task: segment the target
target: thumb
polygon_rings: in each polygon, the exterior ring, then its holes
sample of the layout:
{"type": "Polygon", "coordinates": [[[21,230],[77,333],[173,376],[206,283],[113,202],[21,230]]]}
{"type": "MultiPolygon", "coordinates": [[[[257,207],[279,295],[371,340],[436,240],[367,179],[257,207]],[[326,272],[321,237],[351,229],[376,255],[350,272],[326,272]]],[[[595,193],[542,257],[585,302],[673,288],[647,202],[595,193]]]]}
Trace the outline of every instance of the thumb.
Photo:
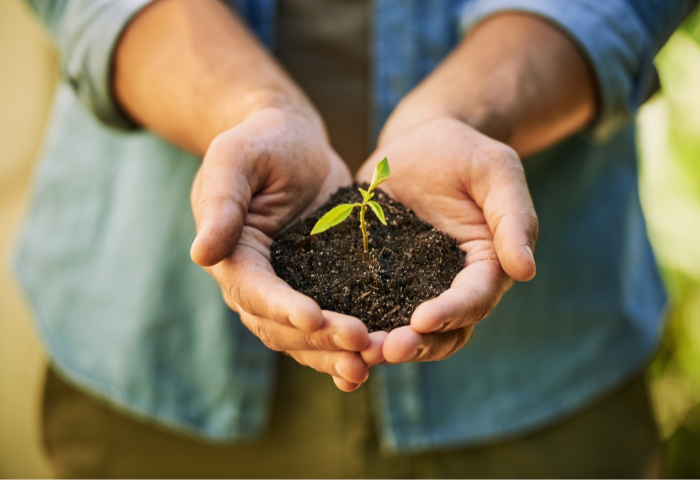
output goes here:
{"type": "Polygon", "coordinates": [[[490,183],[483,207],[485,217],[494,237],[495,250],[504,272],[517,281],[527,281],[535,277],[536,267],[533,254],[538,232],[538,221],[528,189],[524,173],[519,158],[513,152],[514,158],[505,158],[503,162],[495,161],[491,164],[493,171],[487,177],[490,183]]]}
{"type": "Polygon", "coordinates": [[[529,281],[535,276],[536,268],[533,251],[537,235],[537,217],[533,213],[515,212],[506,214],[496,226],[494,234],[494,243],[497,255],[504,271],[513,279],[519,281],[529,281]]]}
{"type": "Polygon", "coordinates": [[[200,266],[213,266],[230,255],[239,240],[253,192],[249,179],[253,177],[248,165],[255,162],[248,162],[243,153],[246,149],[237,149],[230,142],[221,142],[218,138],[211,144],[193,184],[191,202],[198,233],[192,245],[190,253],[192,260],[200,266]]]}

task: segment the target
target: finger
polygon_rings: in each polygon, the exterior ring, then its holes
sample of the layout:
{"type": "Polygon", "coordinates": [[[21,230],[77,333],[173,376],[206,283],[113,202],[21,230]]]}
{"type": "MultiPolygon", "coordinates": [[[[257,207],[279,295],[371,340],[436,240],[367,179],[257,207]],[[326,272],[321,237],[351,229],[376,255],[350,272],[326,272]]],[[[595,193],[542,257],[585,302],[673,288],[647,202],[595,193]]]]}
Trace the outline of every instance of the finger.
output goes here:
{"type": "Polygon", "coordinates": [[[536,275],[536,266],[533,251],[537,236],[538,226],[537,219],[533,209],[532,214],[508,214],[502,217],[494,230],[494,244],[497,254],[506,273],[517,281],[529,281],[536,275]]]}
{"type": "Polygon", "coordinates": [[[320,372],[329,374],[347,381],[354,384],[360,384],[366,381],[369,376],[369,369],[363,361],[358,353],[346,352],[303,351],[302,351],[286,352],[298,362],[303,365],[308,366],[320,372]]]}
{"type": "Polygon", "coordinates": [[[388,334],[386,331],[377,331],[375,332],[369,333],[369,344],[365,349],[361,351],[361,357],[369,367],[370,366],[383,363],[385,360],[382,353],[383,344],[388,334]]]}
{"type": "Polygon", "coordinates": [[[324,317],[320,308],[312,299],[294,290],[277,276],[262,252],[263,248],[253,236],[262,234],[246,226],[246,232],[232,255],[208,270],[220,285],[227,301],[232,308],[240,313],[244,311],[251,315],[272,320],[283,325],[291,325],[308,333],[317,330],[324,325],[324,317]]]}
{"type": "Polygon", "coordinates": [[[370,342],[366,327],[362,322],[355,318],[329,312],[324,312],[324,322],[323,327],[313,332],[303,331],[295,327],[283,325],[270,320],[243,312],[241,315],[241,319],[248,329],[259,338],[269,349],[286,352],[315,350],[322,351],[346,351],[359,352],[365,350],[370,342]]]}
{"type": "Polygon", "coordinates": [[[355,317],[326,310],[323,311],[324,323],[322,330],[328,328],[332,333],[331,337],[334,344],[338,347],[343,350],[359,352],[365,350],[369,347],[371,339],[366,326],[362,321],[355,317]]]}
{"type": "Polygon", "coordinates": [[[404,326],[391,331],[384,342],[382,352],[383,357],[390,363],[401,363],[406,361],[410,361],[411,357],[423,343],[422,335],[414,330],[409,326],[404,326]]]}
{"type": "Polygon", "coordinates": [[[504,273],[498,261],[494,259],[490,260],[479,261],[469,265],[458,274],[450,288],[439,296],[418,306],[411,317],[410,326],[419,333],[440,332],[474,325],[487,316],[495,306],[512,283],[511,279],[504,273]]]}
{"type": "Polygon", "coordinates": [[[488,184],[486,194],[481,203],[488,224],[494,236],[494,244],[497,255],[505,272],[515,280],[524,281],[532,279],[537,271],[533,254],[538,232],[538,221],[530,195],[521,162],[516,153],[506,145],[498,145],[489,150],[486,180],[488,184]]]}
{"type": "Polygon", "coordinates": [[[351,392],[357,390],[361,384],[357,383],[352,383],[339,377],[333,376],[333,380],[336,386],[342,391],[347,392],[351,392]]]}
{"type": "Polygon", "coordinates": [[[198,181],[192,195],[193,210],[198,232],[191,248],[191,257],[196,264],[203,266],[214,265],[230,255],[239,239],[252,196],[257,187],[257,176],[252,166],[255,162],[255,158],[247,158],[250,154],[248,148],[243,148],[243,144],[236,141],[235,132],[227,132],[225,138],[215,140],[208,150],[198,174],[198,181]]]}
{"type": "Polygon", "coordinates": [[[473,327],[467,327],[442,333],[419,334],[409,326],[398,328],[389,333],[384,343],[383,350],[383,356],[390,363],[397,363],[442,360],[452,355],[464,346],[471,337],[473,327]]]}

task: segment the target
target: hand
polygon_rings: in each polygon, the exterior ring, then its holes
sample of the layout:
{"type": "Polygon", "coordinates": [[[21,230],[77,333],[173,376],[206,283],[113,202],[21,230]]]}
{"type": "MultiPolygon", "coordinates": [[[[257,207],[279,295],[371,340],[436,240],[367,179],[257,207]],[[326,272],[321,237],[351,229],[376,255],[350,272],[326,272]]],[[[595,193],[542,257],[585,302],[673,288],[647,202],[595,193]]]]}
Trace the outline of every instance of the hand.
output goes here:
{"type": "Polygon", "coordinates": [[[299,217],[308,214],[325,201],[335,190],[351,181],[349,170],[329,145],[323,126],[315,117],[284,108],[262,108],[234,128],[220,134],[211,144],[193,184],[191,202],[198,230],[191,252],[193,260],[204,267],[218,282],[227,305],[239,313],[244,324],[271,349],[284,352],[302,364],[332,375],[338,387],[346,391],[352,391],[368,378],[368,369],[358,353],[369,346],[369,337],[365,325],[356,318],[322,310],[313,300],[294,290],[277,277],[270,264],[269,248],[274,236],[299,217]]]}
{"type": "Polygon", "coordinates": [[[520,160],[511,148],[480,133],[461,121],[447,117],[428,117],[424,122],[416,121],[420,114],[399,108],[385,126],[377,149],[357,174],[358,180],[369,181],[377,161],[388,156],[392,171],[391,176],[381,188],[391,196],[413,210],[418,216],[456,239],[461,249],[466,252],[465,265],[448,290],[436,298],[421,304],[415,311],[408,326],[395,329],[384,337],[380,356],[377,349],[362,354],[367,363],[441,360],[453,354],[465,345],[472,334],[473,326],[488,315],[514,280],[527,281],[535,275],[535,265],[532,253],[537,236],[538,224],[520,160]]]}

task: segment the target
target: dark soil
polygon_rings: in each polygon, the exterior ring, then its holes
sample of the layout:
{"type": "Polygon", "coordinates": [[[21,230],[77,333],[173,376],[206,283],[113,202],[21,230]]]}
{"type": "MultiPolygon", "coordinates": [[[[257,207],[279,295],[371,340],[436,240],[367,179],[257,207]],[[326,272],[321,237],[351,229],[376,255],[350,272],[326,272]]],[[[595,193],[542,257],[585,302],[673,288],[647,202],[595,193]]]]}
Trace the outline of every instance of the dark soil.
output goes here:
{"type": "Polygon", "coordinates": [[[420,219],[409,209],[377,190],[374,198],[383,208],[388,226],[382,225],[371,210],[367,209],[366,217],[369,236],[369,253],[364,252],[362,235],[359,225],[359,207],[342,223],[320,234],[308,236],[314,225],[330,209],[342,203],[359,203],[363,200],[356,186],[339,189],[326,203],[306,219],[297,223],[281,234],[271,247],[272,265],[277,275],[298,291],[312,298],[324,309],[354,316],[364,321],[370,332],[381,330],[389,331],[400,326],[407,325],[415,308],[422,303],[438,296],[450,286],[453,279],[463,267],[465,255],[458,247],[455,240],[420,219]]]}

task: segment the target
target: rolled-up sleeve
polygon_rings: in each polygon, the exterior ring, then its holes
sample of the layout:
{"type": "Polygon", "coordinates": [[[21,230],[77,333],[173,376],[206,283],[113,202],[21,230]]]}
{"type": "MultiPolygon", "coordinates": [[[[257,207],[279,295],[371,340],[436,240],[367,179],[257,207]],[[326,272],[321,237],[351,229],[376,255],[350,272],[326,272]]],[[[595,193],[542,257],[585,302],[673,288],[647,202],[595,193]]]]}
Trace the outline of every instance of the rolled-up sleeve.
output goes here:
{"type": "Polygon", "coordinates": [[[133,129],[137,126],[122,112],[114,98],[112,88],[112,71],[115,48],[126,26],[136,13],[153,0],[27,0],[49,30],[60,52],[62,74],[78,96],[101,121],[111,126],[122,129],[133,129]]]}
{"type": "Polygon", "coordinates": [[[636,110],[654,89],[656,81],[653,59],[659,47],[676,27],[691,10],[694,0],[680,0],[646,1],[648,8],[641,11],[626,0],[473,0],[465,6],[461,20],[462,29],[466,32],[480,21],[491,15],[507,11],[519,11],[539,16],[558,26],[574,40],[588,58],[597,80],[600,97],[600,108],[598,116],[591,128],[591,132],[595,138],[604,139],[631,120],[636,110]],[[651,28],[644,14],[654,14],[656,28],[651,28]]]}

